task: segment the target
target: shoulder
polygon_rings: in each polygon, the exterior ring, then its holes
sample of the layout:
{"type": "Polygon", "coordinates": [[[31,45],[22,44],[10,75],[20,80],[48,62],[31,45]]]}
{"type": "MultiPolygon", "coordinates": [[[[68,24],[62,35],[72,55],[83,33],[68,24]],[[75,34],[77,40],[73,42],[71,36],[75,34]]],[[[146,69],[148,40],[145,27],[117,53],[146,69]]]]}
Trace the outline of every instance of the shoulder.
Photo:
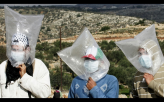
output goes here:
{"type": "Polygon", "coordinates": [[[79,82],[85,81],[78,76],[76,76],[72,81],[72,83],[79,82]]]}
{"type": "Polygon", "coordinates": [[[6,61],[3,61],[0,65],[1,66],[7,65],[6,64],[8,60],[4,60],[6,61]]]}
{"type": "Polygon", "coordinates": [[[42,60],[35,58],[34,61],[35,65],[40,66],[45,66],[46,68],[46,66],[42,60]]]}
{"type": "Polygon", "coordinates": [[[34,59],[35,63],[43,63],[43,61],[39,59],[36,58],[34,59]]]}
{"type": "Polygon", "coordinates": [[[113,75],[106,74],[104,77],[106,78],[104,79],[107,79],[111,81],[114,80],[112,81],[116,81],[118,79],[113,75]]]}
{"type": "Polygon", "coordinates": [[[35,67],[34,69],[37,70],[43,70],[41,71],[45,70],[48,70],[47,66],[44,64],[42,60],[35,58],[33,63],[35,67]]]}
{"type": "Polygon", "coordinates": [[[4,69],[5,69],[6,65],[8,60],[3,61],[0,65],[0,69],[1,68],[0,70],[4,69]]]}
{"type": "Polygon", "coordinates": [[[73,81],[82,80],[79,76],[76,76],[73,80],[73,81]]]}
{"type": "MultiPolygon", "coordinates": [[[[7,63],[8,60],[3,61],[0,65],[0,76],[1,78],[3,74],[4,75],[7,76],[5,74],[7,63]]],[[[5,78],[4,77],[4,79],[5,79],[5,78]]]]}

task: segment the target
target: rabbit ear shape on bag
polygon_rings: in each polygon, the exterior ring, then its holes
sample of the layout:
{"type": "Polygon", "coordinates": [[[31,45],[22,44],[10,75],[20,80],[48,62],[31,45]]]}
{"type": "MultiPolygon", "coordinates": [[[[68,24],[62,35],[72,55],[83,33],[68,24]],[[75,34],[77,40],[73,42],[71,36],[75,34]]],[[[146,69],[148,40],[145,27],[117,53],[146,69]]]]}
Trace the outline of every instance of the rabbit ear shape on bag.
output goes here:
{"type": "MultiPolygon", "coordinates": [[[[15,67],[15,60],[14,62],[11,58],[11,50],[12,38],[13,36],[19,34],[17,35],[21,34],[19,35],[25,35],[28,39],[28,41],[30,49],[30,53],[26,55],[30,55],[28,57],[32,58],[31,59],[31,63],[32,63],[35,57],[35,49],[37,41],[41,26],[43,18],[44,18],[44,15],[24,15],[20,14],[17,12],[11,9],[7,6],[4,6],[5,19],[6,31],[6,44],[7,50],[6,54],[12,65],[15,67]]],[[[26,63],[28,59],[29,58],[25,58],[25,60],[21,63],[26,63]]]]}
{"type": "Polygon", "coordinates": [[[144,73],[148,73],[154,75],[155,75],[155,74],[163,63],[164,63],[164,60],[162,52],[157,39],[155,30],[155,26],[154,24],[146,28],[140,33],[133,38],[132,39],[128,39],[115,42],[116,44],[122,51],[124,53],[126,57],[137,70],[144,73]],[[147,52],[150,57],[151,57],[152,63],[152,67],[149,69],[142,67],[139,61],[139,51],[138,53],[139,48],[144,48],[147,52]]]}
{"type": "Polygon", "coordinates": [[[109,69],[110,64],[108,60],[104,54],[101,50],[97,43],[87,28],[84,28],[80,35],[78,37],[72,45],[71,47],[68,47],[58,52],[57,53],[62,60],[73,70],[75,74],[79,76],[80,78],[84,80],[88,80],[89,77],[93,77],[91,78],[95,81],[97,81],[106,75],[109,69]],[[93,59],[100,62],[97,71],[93,73],[88,73],[85,68],[84,66],[85,58],[87,57],[93,59]]]}

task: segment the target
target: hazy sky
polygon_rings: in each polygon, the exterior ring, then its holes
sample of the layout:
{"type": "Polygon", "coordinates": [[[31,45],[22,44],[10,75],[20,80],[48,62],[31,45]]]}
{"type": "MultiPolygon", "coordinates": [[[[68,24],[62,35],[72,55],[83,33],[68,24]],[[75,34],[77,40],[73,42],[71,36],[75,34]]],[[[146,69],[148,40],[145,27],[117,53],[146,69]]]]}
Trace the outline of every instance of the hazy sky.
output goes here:
{"type": "Polygon", "coordinates": [[[0,6],[8,5],[9,6],[15,6],[13,5],[18,6],[29,6],[27,5],[31,6],[35,5],[36,6],[41,5],[42,6],[55,5],[77,5],[75,4],[0,4],[0,6]]]}

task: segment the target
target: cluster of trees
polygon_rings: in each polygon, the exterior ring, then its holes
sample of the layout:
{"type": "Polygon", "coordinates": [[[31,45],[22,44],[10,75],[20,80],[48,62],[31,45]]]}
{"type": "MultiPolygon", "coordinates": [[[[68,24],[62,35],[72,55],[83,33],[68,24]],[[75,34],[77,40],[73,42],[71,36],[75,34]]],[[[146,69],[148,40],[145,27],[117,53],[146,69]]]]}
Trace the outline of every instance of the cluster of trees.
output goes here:
{"type": "Polygon", "coordinates": [[[145,20],[147,19],[142,19],[144,20],[139,20],[139,22],[135,23],[135,25],[139,25],[140,23],[141,26],[145,26],[145,20]]]}
{"type": "MultiPolygon", "coordinates": [[[[124,84],[128,85],[130,90],[132,89],[133,81],[134,76],[137,71],[135,67],[129,62],[123,53],[116,45],[114,42],[115,41],[106,42],[108,41],[101,41],[103,42],[98,42],[98,44],[102,50],[109,61],[110,63],[108,74],[116,76],[119,82],[124,84]]],[[[59,56],[57,54],[58,51],[60,51],[60,41],[57,40],[51,44],[50,44],[47,42],[41,43],[36,45],[36,52],[35,57],[41,59],[49,69],[50,73],[51,85],[52,87],[59,86],[61,85],[61,70],[59,66],[55,66],[55,68],[51,69],[50,68],[49,63],[51,63],[53,61],[57,61],[59,60],[59,56]]],[[[68,90],[70,86],[73,79],[74,78],[77,76],[64,62],[62,62],[62,88],[68,90]]],[[[0,63],[7,59],[6,54],[6,47],[0,46],[0,54],[1,58],[0,59],[0,63]]],[[[63,42],[61,44],[62,49],[67,48],[65,47],[69,47],[74,43],[63,42]]],[[[159,41],[159,44],[163,53],[164,53],[164,42],[159,41]]]]}
{"type": "MultiPolygon", "coordinates": [[[[61,70],[59,66],[55,66],[55,68],[51,69],[50,68],[49,63],[51,63],[53,61],[58,61],[59,59],[58,55],[57,54],[58,51],[60,51],[60,41],[58,40],[56,41],[55,41],[51,44],[50,44],[47,42],[41,43],[36,45],[36,53],[35,57],[41,59],[46,65],[50,72],[50,77],[51,85],[54,89],[57,86],[61,86],[61,70]]],[[[73,78],[76,76],[72,70],[63,62],[62,67],[62,89],[66,89],[68,90],[71,84],[73,78]]],[[[63,49],[72,45],[72,43],[62,42],[61,45],[62,49],[63,49]]]]}

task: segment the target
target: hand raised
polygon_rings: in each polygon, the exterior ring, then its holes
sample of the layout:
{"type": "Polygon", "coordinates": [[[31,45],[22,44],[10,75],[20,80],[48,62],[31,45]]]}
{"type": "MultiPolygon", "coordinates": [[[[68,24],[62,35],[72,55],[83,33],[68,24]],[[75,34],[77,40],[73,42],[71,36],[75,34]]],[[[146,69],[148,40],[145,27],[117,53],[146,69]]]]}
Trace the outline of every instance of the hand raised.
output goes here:
{"type": "Polygon", "coordinates": [[[25,64],[22,64],[17,67],[18,69],[19,67],[19,73],[21,77],[21,79],[26,72],[26,68],[25,64]]]}
{"type": "Polygon", "coordinates": [[[96,82],[90,77],[89,76],[88,81],[86,87],[89,89],[87,90],[91,90],[95,85],[96,87],[96,82]]]}
{"type": "Polygon", "coordinates": [[[149,84],[153,79],[154,81],[154,79],[153,75],[152,75],[148,73],[144,73],[144,77],[146,81],[146,82],[149,86],[149,84]]]}

